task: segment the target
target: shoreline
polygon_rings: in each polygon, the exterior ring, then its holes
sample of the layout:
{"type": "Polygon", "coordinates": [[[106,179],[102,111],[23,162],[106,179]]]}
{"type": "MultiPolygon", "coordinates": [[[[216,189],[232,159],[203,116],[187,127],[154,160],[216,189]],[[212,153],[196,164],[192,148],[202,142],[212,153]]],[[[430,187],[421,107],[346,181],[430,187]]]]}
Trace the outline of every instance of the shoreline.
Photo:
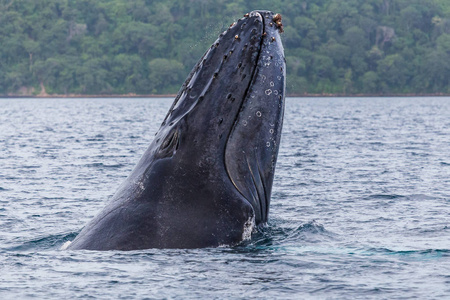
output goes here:
{"type": "MultiPolygon", "coordinates": [[[[178,94],[165,94],[159,95],[151,94],[147,95],[131,94],[103,94],[97,95],[75,94],[56,94],[34,95],[25,95],[10,94],[6,95],[0,95],[0,98],[6,99],[9,98],[175,98],[178,94]]],[[[339,98],[359,98],[363,97],[367,98],[374,97],[450,97],[450,94],[444,93],[433,93],[417,94],[413,93],[403,94],[331,94],[327,93],[319,94],[313,94],[306,93],[304,94],[287,94],[286,97],[307,98],[332,98],[330,97],[339,98]]]]}

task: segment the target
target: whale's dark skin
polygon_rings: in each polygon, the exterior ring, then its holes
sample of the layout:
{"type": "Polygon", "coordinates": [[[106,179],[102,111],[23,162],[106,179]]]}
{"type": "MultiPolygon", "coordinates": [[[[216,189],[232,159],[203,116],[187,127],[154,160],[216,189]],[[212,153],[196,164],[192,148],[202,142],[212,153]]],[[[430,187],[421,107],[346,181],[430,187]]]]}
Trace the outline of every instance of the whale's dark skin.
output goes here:
{"type": "Polygon", "coordinates": [[[132,250],[152,248],[195,248],[237,244],[250,237],[253,229],[267,222],[272,185],[280,139],[284,109],[285,77],[285,60],[279,32],[282,31],[281,16],[267,11],[254,11],[240,19],[221,35],[195,66],[182,87],[153,141],[129,176],[120,187],[107,206],[92,220],[88,223],[67,249],[114,250],[132,250]]]}

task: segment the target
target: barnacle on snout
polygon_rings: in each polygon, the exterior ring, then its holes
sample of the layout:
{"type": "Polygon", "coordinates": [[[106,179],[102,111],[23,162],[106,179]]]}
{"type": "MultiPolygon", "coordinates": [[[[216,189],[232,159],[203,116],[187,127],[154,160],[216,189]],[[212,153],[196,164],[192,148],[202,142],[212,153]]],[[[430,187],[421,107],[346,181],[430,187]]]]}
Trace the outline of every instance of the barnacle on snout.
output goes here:
{"type": "Polygon", "coordinates": [[[276,26],[281,34],[283,31],[284,33],[282,21],[282,17],[281,14],[277,13],[273,18],[273,22],[275,22],[276,26]]]}

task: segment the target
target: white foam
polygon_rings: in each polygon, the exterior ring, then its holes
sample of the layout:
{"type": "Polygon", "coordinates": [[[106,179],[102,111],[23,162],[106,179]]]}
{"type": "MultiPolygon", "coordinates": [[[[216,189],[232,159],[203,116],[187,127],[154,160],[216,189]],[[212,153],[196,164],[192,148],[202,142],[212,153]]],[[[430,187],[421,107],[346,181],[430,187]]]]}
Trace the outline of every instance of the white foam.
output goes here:
{"type": "Polygon", "coordinates": [[[68,247],[72,242],[70,241],[65,242],[61,247],[60,250],[66,250],[68,247]]]}
{"type": "Polygon", "coordinates": [[[251,239],[251,237],[253,230],[255,226],[255,216],[251,216],[244,225],[243,231],[242,238],[243,241],[251,239]]]}

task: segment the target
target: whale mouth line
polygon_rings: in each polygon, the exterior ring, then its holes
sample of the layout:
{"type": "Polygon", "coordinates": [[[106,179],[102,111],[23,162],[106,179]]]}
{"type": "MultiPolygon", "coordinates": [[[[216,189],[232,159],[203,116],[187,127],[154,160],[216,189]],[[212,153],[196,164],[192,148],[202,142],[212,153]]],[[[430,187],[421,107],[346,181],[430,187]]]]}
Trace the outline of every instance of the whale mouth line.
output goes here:
{"type": "MultiPolygon", "coordinates": [[[[248,98],[249,92],[251,88],[254,83],[255,75],[257,72],[261,54],[262,52],[262,47],[264,43],[264,39],[268,37],[265,33],[265,21],[263,16],[258,12],[254,13],[259,16],[262,21],[262,29],[261,38],[259,46],[259,49],[255,63],[256,64],[254,70],[252,71],[251,78],[243,96],[243,100],[233,122],[233,125],[231,126],[226,139],[225,149],[227,149],[228,144],[232,133],[234,128],[238,125],[239,117],[248,98]]],[[[256,214],[258,213],[256,210],[254,205],[246,196],[240,189],[230,173],[230,171],[227,165],[225,152],[222,160],[226,169],[228,176],[233,185],[236,189],[243,197],[254,209],[256,214]]],[[[253,180],[255,178],[252,176],[253,180]]]]}
{"type": "MultiPolygon", "coordinates": [[[[243,95],[243,99],[228,134],[225,147],[224,163],[229,180],[245,201],[253,208],[255,216],[256,224],[258,226],[267,222],[272,182],[276,157],[274,159],[272,150],[268,150],[272,141],[276,144],[280,141],[271,140],[271,143],[264,141],[262,144],[258,141],[253,142],[236,143],[236,137],[245,139],[251,135],[245,134],[255,129],[262,130],[251,126],[249,122],[250,114],[247,119],[247,113],[251,111],[253,117],[256,112],[256,118],[252,124],[262,116],[261,112],[267,112],[270,119],[270,110],[273,105],[262,98],[257,98],[262,96],[267,97],[270,95],[263,91],[259,94],[254,94],[255,90],[253,86],[261,84],[266,80],[267,70],[271,70],[271,72],[283,72],[283,68],[273,67],[266,69],[270,64],[268,60],[272,60],[276,54],[269,53],[268,49],[274,47],[269,45],[273,43],[279,44],[279,37],[275,38],[272,34],[275,30],[279,33],[279,28],[270,23],[270,29],[268,24],[270,15],[257,11],[253,16],[258,16],[262,23],[262,27],[261,38],[259,42],[259,49],[256,55],[255,66],[252,72],[250,81],[243,95]],[[257,101],[262,101],[258,109],[251,110],[259,106],[251,99],[256,97],[257,101]]],[[[253,135],[252,137],[259,141],[261,137],[253,135]]],[[[270,88],[274,87],[274,82],[270,82],[270,88]]],[[[274,66],[278,66],[276,62],[272,62],[274,66]]],[[[272,129],[271,134],[275,133],[272,129]]],[[[274,49],[278,49],[276,45],[274,49]]],[[[263,124],[261,128],[265,128],[263,124]]]]}

